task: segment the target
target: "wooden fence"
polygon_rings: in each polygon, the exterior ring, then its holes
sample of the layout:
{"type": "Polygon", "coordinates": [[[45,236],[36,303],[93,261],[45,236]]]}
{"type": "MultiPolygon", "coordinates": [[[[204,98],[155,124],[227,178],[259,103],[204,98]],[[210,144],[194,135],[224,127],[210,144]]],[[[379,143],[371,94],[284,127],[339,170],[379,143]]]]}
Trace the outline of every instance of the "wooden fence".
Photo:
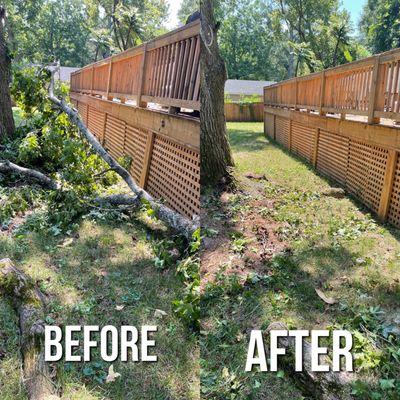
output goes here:
{"type": "Polygon", "coordinates": [[[321,116],[327,113],[334,113],[366,116],[369,123],[378,123],[380,118],[386,118],[400,120],[400,100],[399,96],[400,80],[400,48],[373,56],[355,62],[332,68],[306,76],[290,79],[264,88],[264,101],[266,105],[318,111],[321,116]]]}
{"type": "Polygon", "coordinates": [[[135,100],[137,105],[148,102],[177,107],[199,110],[200,106],[199,98],[200,86],[200,39],[199,35],[200,21],[196,21],[155,39],[116,55],[84,67],[71,75],[71,92],[95,95],[103,95],[110,99],[117,98],[122,100],[129,99],[135,100]]]}
{"type": "Polygon", "coordinates": [[[259,122],[263,121],[263,114],[264,106],[263,101],[259,103],[249,103],[245,104],[235,103],[225,103],[224,109],[226,121],[231,122],[259,122]]]}
{"type": "Polygon", "coordinates": [[[334,180],[355,196],[382,219],[386,220],[400,228],[400,160],[398,156],[400,148],[400,130],[395,128],[382,125],[372,125],[355,121],[335,119],[291,110],[265,107],[265,134],[296,154],[313,164],[318,171],[334,180]]]}
{"type": "Polygon", "coordinates": [[[130,173],[136,182],[154,197],[165,201],[169,207],[190,218],[199,214],[200,200],[200,126],[199,119],[182,115],[174,115],[155,109],[144,107],[143,102],[153,102],[168,106],[185,107],[198,110],[199,74],[199,23],[195,22],[159,38],[98,63],[83,68],[71,76],[71,89],[70,98],[88,128],[115,158],[127,156],[131,159],[130,173]],[[123,102],[132,98],[136,99],[136,106],[123,102]]]}

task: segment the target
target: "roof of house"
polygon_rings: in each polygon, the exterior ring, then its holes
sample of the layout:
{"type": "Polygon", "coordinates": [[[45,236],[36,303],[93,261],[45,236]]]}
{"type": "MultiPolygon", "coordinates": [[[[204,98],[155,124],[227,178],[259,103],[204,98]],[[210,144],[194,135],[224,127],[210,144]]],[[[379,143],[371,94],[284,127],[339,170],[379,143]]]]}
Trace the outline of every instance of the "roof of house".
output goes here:
{"type": "Polygon", "coordinates": [[[70,67],[60,67],[59,78],[62,82],[69,82],[71,73],[72,73],[78,70],[80,68],[70,67]]]}
{"type": "Polygon", "coordinates": [[[228,94],[252,95],[263,95],[263,86],[268,86],[276,82],[268,81],[244,80],[236,80],[228,79],[225,84],[225,93],[228,94]]]}
{"type": "MultiPolygon", "coordinates": [[[[55,77],[56,80],[61,80],[59,81],[69,83],[70,81],[70,77],[71,73],[72,73],[80,69],[81,68],[59,66],[61,67],[60,68],[58,72],[56,72],[55,77]]],[[[55,66],[50,66],[48,67],[50,70],[54,70],[55,66]]]]}

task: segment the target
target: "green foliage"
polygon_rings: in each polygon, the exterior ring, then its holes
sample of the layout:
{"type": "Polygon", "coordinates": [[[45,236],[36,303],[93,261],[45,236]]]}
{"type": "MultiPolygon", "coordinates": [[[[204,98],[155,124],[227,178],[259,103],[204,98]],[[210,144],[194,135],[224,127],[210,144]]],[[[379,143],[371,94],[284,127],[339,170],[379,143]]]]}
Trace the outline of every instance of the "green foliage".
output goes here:
{"type": "Polygon", "coordinates": [[[12,56],[17,64],[24,65],[34,63],[46,64],[58,60],[65,66],[79,67],[152,38],[164,32],[163,24],[166,20],[169,6],[165,0],[84,0],[34,0],[30,1],[18,0],[3,0],[8,16],[7,27],[9,47],[12,56]]]}
{"type": "Polygon", "coordinates": [[[262,99],[257,95],[241,95],[239,99],[240,100],[234,100],[234,101],[230,98],[229,94],[225,94],[225,103],[235,103],[239,104],[244,105],[262,102],[262,99]]]}
{"type": "Polygon", "coordinates": [[[363,41],[372,53],[377,53],[400,47],[400,2],[397,0],[368,0],[364,6],[363,12],[360,21],[359,25],[363,41]]]}
{"type": "Polygon", "coordinates": [[[247,1],[241,0],[222,0],[217,11],[217,17],[222,21],[219,37],[221,52],[226,62],[229,78],[236,79],[278,80],[286,78],[305,74],[352,61],[368,54],[352,36],[352,28],[349,13],[340,9],[338,0],[325,0],[317,2],[310,0],[299,2],[295,0],[274,1],[256,0],[247,1]]]}
{"type": "MultiPolygon", "coordinates": [[[[18,106],[22,111],[25,123],[18,128],[16,138],[7,142],[0,152],[0,156],[28,167],[40,170],[62,184],[62,190],[46,193],[47,215],[35,216],[29,222],[32,230],[46,229],[55,234],[71,229],[71,224],[81,215],[88,210],[88,204],[86,200],[105,188],[117,182],[117,175],[112,171],[108,171],[109,167],[92,149],[80,135],[76,127],[70,123],[68,116],[54,108],[47,97],[47,87],[49,83],[49,73],[42,69],[29,68],[15,71],[12,89],[13,96],[18,106]]],[[[63,95],[66,91],[66,86],[61,86],[56,89],[58,95],[63,95]]],[[[10,216],[13,214],[11,205],[4,213],[10,216]]],[[[131,163],[129,159],[122,160],[127,167],[131,163]]]]}
{"type": "Polygon", "coordinates": [[[137,45],[144,41],[151,39],[165,32],[163,24],[166,20],[168,12],[168,5],[166,0],[89,0],[85,0],[88,20],[87,21],[90,32],[91,41],[94,46],[94,57],[97,59],[113,53],[125,50],[130,47],[137,45]]]}
{"type": "Polygon", "coordinates": [[[201,239],[200,228],[193,233],[192,240],[189,245],[187,257],[178,264],[177,273],[185,287],[182,297],[173,301],[173,306],[176,314],[182,318],[192,329],[198,331],[200,327],[200,260],[198,255],[201,239]]]}
{"type": "Polygon", "coordinates": [[[182,0],[180,8],[177,15],[180,23],[183,25],[185,24],[188,17],[196,11],[199,10],[199,0],[182,0]]]}

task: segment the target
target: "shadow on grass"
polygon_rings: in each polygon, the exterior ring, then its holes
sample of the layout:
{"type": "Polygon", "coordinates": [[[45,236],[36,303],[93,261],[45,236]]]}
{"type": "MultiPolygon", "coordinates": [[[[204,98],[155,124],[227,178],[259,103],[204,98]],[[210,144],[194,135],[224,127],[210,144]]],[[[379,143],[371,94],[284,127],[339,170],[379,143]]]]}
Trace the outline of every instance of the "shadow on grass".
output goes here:
{"type": "MultiPolygon", "coordinates": [[[[95,399],[104,397],[126,399],[146,398],[153,399],[194,399],[196,382],[195,365],[197,339],[187,329],[182,321],[176,316],[172,307],[172,301],[179,297],[184,289],[173,268],[164,270],[156,269],[150,242],[154,236],[162,239],[162,232],[151,232],[138,223],[111,223],[101,222],[94,224],[87,221],[82,223],[73,242],[64,245],[65,237],[49,237],[39,234],[28,233],[24,239],[0,238],[0,257],[10,257],[27,273],[32,276],[49,299],[47,310],[47,323],[61,325],[112,325],[116,326],[129,325],[140,327],[144,325],[158,325],[158,331],[154,336],[157,346],[151,353],[159,355],[158,363],[146,363],[122,362],[118,359],[113,363],[116,371],[122,376],[110,385],[104,382],[110,364],[101,360],[100,353],[97,349],[92,352],[92,361],[88,363],[81,362],[75,363],[60,362],[57,366],[57,377],[64,395],[69,398],[91,392],[86,398],[95,399]],[[154,315],[157,309],[165,311],[166,315],[161,318],[154,315]]],[[[82,347],[78,347],[74,354],[82,354],[82,347]]],[[[84,335],[78,334],[79,340],[84,335]]]]}

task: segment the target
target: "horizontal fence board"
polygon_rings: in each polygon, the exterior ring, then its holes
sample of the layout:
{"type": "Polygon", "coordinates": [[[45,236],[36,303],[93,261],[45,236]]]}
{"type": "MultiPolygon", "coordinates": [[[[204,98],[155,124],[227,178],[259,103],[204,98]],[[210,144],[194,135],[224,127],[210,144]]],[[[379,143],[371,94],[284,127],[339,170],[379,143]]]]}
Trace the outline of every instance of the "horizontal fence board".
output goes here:
{"type": "Polygon", "coordinates": [[[264,106],[262,102],[257,103],[250,103],[246,104],[234,103],[225,103],[224,108],[225,114],[225,118],[227,122],[259,122],[263,121],[264,106]]]}

